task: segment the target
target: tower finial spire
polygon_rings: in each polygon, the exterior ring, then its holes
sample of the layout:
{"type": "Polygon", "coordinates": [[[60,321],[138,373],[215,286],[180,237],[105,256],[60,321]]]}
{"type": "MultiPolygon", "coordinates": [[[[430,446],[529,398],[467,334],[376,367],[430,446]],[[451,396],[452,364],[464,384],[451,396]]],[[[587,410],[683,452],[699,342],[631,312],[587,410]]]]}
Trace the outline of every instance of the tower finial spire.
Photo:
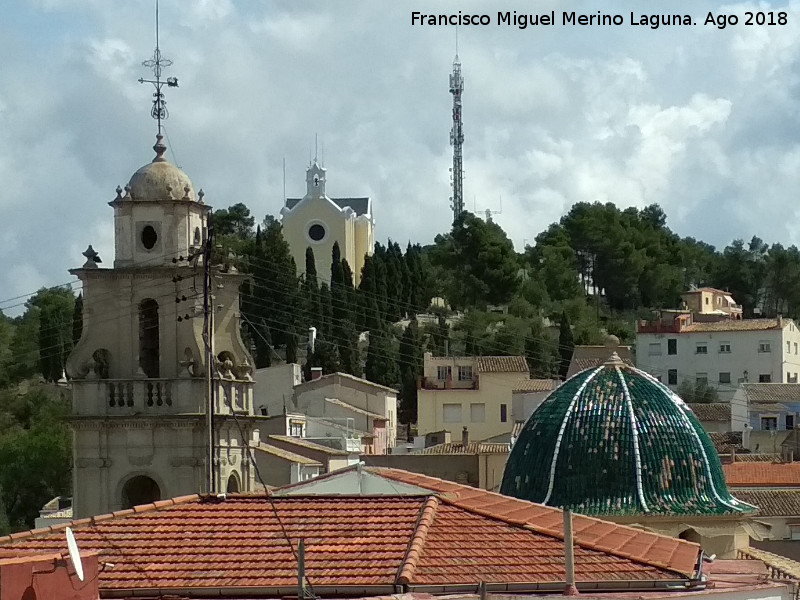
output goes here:
{"type": "MultiPolygon", "coordinates": [[[[161,142],[162,137],[162,121],[168,118],[169,114],[166,107],[166,102],[161,88],[165,85],[169,87],[178,87],[178,79],[174,77],[167,77],[165,81],[161,80],[162,70],[172,65],[172,61],[163,57],[160,51],[159,28],[159,1],[155,0],[155,34],[156,44],[152,59],[144,60],[142,65],[152,70],[155,78],[151,80],[142,78],[137,81],[141,83],[152,83],[155,89],[151,116],[158,122],[157,137],[157,147],[167,149],[161,142]]],[[[163,159],[163,151],[157,151],[156,160],[163,159]]]]}
{"type": "Polygon", "coordinates": [[[451,173],[453,195],[451,199],[454,218],[454,222],[464,210],[463,189],[463,165],[462,150],[464,135],[462,127],[461,110],[462,106],[461,97],[464,87],[464,80],[461,74],[461,64],[457,53],[453,63],[453,70],[449,78],[450,86],[450,92],[453,96],[453,104],[452,115],[453,123],[450,135],[450,143],[454,148],[452,174],[451,173]]]}

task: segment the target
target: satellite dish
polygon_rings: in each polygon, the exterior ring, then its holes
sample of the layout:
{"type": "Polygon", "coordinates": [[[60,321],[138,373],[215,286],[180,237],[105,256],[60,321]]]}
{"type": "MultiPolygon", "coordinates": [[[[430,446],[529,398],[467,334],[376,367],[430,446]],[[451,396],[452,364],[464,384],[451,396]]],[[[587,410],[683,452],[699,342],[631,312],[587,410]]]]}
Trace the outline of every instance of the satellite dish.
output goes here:
{"type": "Polygon", "coordinates": [[[80,581],[84,581],[84,573],[81,559],[76,541],[73,533],[70,527],[66,527],[66,538],[69,555],[74,567],[77,576],[80,581]]]}

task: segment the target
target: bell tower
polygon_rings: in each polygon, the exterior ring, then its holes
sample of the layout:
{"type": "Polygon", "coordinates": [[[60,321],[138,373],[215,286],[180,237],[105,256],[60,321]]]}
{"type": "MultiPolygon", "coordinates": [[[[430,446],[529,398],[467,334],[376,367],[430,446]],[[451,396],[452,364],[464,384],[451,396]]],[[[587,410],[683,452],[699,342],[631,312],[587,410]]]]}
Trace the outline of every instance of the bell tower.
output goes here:
{"type": "Polygon", "coordinates": [[[89,246],[83,266],[69,271],[81,280],[84,300],[83,332],[66,364],[73,391],[71,426],[74,436],[73,505],[76,518],[101,514],[161,499],[198,492],[250,491],[254,486],[254,469],[245,448],[258,439],[252,394],[252,360],[239,334],[239,287],[243,278],[235,269],[210,265],[208,218],[211,209],[183,171],[166,160],[160,121],[167,117],[162,90],[161,70],[167,63],[157,45],[154,58],[144,64],[154,68],[156,92],[152,114],[158,121],[154,159],[134,173],[126,187],[117,187],[115,198],[109,203],[114,211],[115,256],[112,268],[100,268],[97,253],[89,246]]]}

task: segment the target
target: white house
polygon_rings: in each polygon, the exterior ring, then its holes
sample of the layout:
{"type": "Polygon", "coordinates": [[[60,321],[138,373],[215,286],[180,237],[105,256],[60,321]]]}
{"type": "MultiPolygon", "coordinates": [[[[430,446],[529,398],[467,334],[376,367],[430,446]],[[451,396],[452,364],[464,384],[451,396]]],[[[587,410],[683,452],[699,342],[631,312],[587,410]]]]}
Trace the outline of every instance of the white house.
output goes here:
{"type": "Polygon", "coordinates": [[[768,383],[773,382],[797,383],[800,372],[800,331],[793,320],[779,317],[774,319],[727,319],[710,322],[696,322],[691,312],[683,310],[671,311],[663,310],[656,321],[639,321],[637,328],[636,366],[654,376],[674,390],[685,380],[693,384],[703,382],[718,389],[721,400],[730,401],[739,383],[748,382],[768,383]]]}

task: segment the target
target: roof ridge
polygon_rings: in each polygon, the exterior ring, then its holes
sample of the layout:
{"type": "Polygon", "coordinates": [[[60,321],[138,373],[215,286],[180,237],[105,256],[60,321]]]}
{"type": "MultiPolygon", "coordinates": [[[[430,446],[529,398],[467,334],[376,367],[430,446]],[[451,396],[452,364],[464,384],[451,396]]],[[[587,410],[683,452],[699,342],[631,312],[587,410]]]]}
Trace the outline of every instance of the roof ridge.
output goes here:
{"type": "Polygon", "coordinates": [[[408,585],[415,573],[427,539],[428,532],[435,518],[439,504],[439,497],[436,495],[430,495],[422,506],[415,526],[415,530],[413,535],[410,539],[403,561],[401,563],[395,583],[401,585],[408,585]]]}

